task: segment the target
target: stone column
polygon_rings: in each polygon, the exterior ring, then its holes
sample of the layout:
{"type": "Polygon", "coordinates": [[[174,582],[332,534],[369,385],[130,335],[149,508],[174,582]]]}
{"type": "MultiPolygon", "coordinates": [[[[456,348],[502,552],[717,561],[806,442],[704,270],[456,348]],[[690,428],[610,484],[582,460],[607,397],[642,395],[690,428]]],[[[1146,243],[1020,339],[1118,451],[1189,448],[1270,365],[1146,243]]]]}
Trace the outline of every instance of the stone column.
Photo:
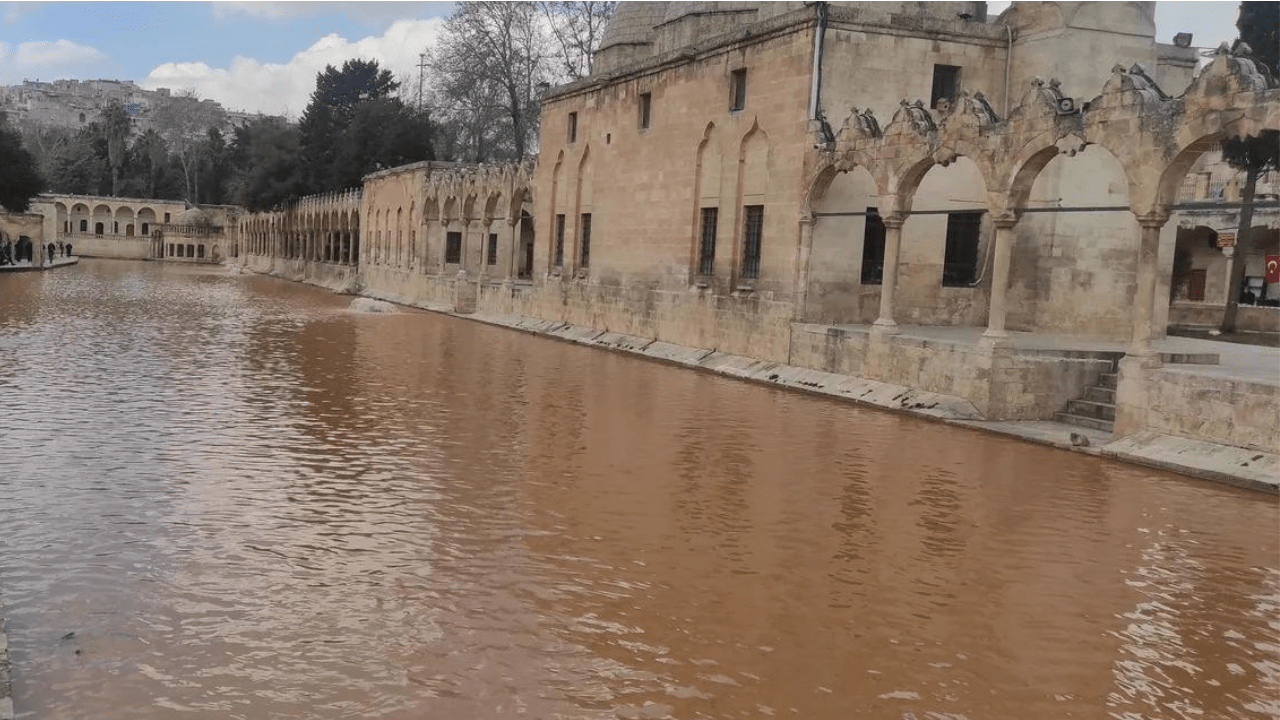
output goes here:
{"type": "Polygon", "coordinates": [[[488,273],[488,253],[489,235],[491,234],[493,223],[493,219],[485,219],[481,225],[481,232],[480,253],[478,273],[478,280],[482,285],[488,273]]]}
{"type": "Polygon", "coordinates": [[[1017,216],[1001,215],[994,219],[995,228],[994,247],[994,259],[991,290],[990,294],[988,327],[983,336],[986,340],[994,342],[1010,337],[1006,329],[1007,293],[1011,261],[1011,256],[1014,228],[1018,220],[1017,216]]]}
{"type": "Polygon", "coordinates": [[[1154,307],[1156,292],[1158,248],[1161,229],[1168,219],[1168,212],[1155,211],[1137,217],[1142,230],[1137,259],[1137,285],[1133,305],[1133,338],[1127,353],[1119,362],[1115,404],[1116,408],[1114,431],[1116,437],[1123,437],[1142,430],[1147,426],[1147,414],[1150,403],[1148,383],[1149,373],[1161,366],[1159,356],[1152,347],[1154,307]]]}
{"type": "Polygon", "coordinates": [[[899,215],[889,215],[882,218],[885,228],[885,252],[879,315],[872,328],[873,332],[880,335],[890,335],[899,333],[898,325],[894,319],[895,307],[894,303],[898,271],[901,230],[905,219],[899,215]]]}
{"type": "MultiPolygon", "coordinates": [[[[795,302],[792,312],[792,319],[796,321],[802,321],[806,318],[808,289],[811,264],[811,254],[813,234],[817,218],[811,213],[807,212],[801,214],[799,225],[800,233],[794,291],[795,302]]],[[[694,263],[698,262],[696,253],[694,263]]]]}
{"type": "Polygon", "coordinates": [[[1151,344],[1154,333],[1153,323],[1158,269],[1158,254],[1161,230],[1168,219],[1168,213],[1152,212],[1137,217],[1141,228],[1141,237],[1137,259],[1137,286],[1134,300],[1133,317],[1133,335],[1128,354],[1149,359],[1155,355],[1151,344]]]}

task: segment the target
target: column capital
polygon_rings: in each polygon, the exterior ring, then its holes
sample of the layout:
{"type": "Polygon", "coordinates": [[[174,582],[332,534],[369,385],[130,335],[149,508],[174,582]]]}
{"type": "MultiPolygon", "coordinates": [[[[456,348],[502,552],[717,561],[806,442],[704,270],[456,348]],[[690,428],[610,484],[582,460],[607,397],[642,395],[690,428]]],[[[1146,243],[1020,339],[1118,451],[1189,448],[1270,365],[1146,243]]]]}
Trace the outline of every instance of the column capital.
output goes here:
{"type": "Polygon", "coordinates": [[[993,214],[992,221],[996,228],[1007,230],[1013,228],[1019,222],[1020,217],[1017,213],[1010,211],[1004,211],[993,214]]]}
{"type": "Polygon", "coordinates": [[[1141,227],[1159,229],[1163,227],[1167,222],[1171,214],[1167,208],[1162,207],[1143,213],[1134,211],[1134,215],[1141,227]]]}
{"type": "Polygon", "coordinates": [[[904,216],[895,214],[881,216],[881,219],[886,228],[896,230],[901,228],[905,222],[905,218],[904,216]]]}

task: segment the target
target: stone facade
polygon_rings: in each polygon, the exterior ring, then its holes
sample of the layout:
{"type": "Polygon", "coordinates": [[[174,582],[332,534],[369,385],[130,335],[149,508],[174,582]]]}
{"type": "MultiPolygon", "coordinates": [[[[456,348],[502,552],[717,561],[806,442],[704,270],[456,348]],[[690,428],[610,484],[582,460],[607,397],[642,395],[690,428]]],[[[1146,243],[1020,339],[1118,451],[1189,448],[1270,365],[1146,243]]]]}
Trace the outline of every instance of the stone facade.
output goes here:
{"type": "MultiPolygon", "coordinates": [[[[360,211],[365,223],[358,281],[364,294],[430,307],[529,317],[873,379],[963,398],[989,419],[1049,418],[1112,359],[1081,352],[1013,352],[1007,337],[1010,330],[1128,340],[1118,391],[1117,433],[1126,434],[1153,425],[1167,375],[1151,342],[1164,333],[1178,221],[1171,223],[1187,173],[1222,139],[1280,128],[1280,96],[1248,60],[1221,50],[1193,80],[1195,50],[1155,43],[1152,3],[1017,3],[996,22],[986,21],[979,3],[623,3],[601,47],[597,74],[543,95],[539,162],[532,168],[421,163],[368,176],[360,211]],[[899,336],[899,324],[986,328],[981,343],[919,341],[899,336]],[[1099,88],[1096,98],[1069,94],[1099,88]]],[[[270,266],[281,257],[279,240],[257,245],[250,266],[270,266]]]]}
{"type": "Polygon", "coordinates": [[[271,273],[344,291],[355,291],[356,269],[361,261],[361,189],[306,197],[273,211],[240,215],[237,220],[237,235],[240,240],[236,256],[238,262],[255,271],[271,273]]]}
{"type": "Polygon", "coordinates": [[[43,217],[42,232],[47,242],[72,243],[76,256],[127,259],[151,259],[187,262],[217,263],[238,254],[237,219],[242,211],[239,207],[211,205],[191,209],[182,201],[96,196],[62,195],[39,195],[31,201],[32,212],[43,217]]]}

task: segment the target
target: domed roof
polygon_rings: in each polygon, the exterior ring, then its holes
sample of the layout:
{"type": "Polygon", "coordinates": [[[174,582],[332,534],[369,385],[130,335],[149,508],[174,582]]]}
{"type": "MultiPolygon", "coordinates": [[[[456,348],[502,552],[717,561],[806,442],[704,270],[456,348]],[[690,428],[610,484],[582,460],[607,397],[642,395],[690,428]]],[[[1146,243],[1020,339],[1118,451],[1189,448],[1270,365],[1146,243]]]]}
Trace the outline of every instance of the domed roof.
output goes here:
{"type": "Polygon", "coordinates": [[[616,45],[625,45],[648,44],[652,42],[653,28],[663,21],[668,2],[622,2],[617,4],[613,14],[602,34],[602,39],[598,49],[603,50],[616,45]]]}
{"type": "Polygon", "coordinates": [[[173,224],[180,225],[189,225],[206,226],[211,224],[211,220],[205,212],[196,207],[191,207],[174,217],[173,224]]]}
{"type": "Polygon", "coordinates": [[[670,22],[691,15],[718,13],[727,13],[757,11],[761,3],[757,2],[709,2],[698,1],[694,2],[669,2],[661,22],[670,22]]]}

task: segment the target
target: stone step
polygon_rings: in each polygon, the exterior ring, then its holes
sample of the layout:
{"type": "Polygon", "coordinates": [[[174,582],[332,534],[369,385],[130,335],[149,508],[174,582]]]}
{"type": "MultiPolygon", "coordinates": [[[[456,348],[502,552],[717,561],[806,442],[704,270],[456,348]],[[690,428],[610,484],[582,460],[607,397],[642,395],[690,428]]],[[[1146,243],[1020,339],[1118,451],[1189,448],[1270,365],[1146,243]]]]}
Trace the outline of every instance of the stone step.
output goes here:
{"type": "Polygon", "coordinates": [[[1117,386],[1118,373],[1114,372],[1100,374],[1095,385],[1097,387],[1113,390],[1115,390],[1117,386]]]}
{"type": "Polygon", "coordinates": [[[1095,418],[1078,416],[1067,412],[1057,412],[1054,416],[1054,420],[1061,423],[1098,430],[1110,433],[1114,431],[1114,424],[1112,421],[1095,418]]]}
{"type": "Polygon", "coordinates": [[[1082,399],[1089,401],[1114,405],[1116,392],[1114,389],[1100,386],[1091,386],[1086,389],[1082,399]]]}
{"type": "Polygon", "coordinates": [[[1086,400],[1072,400],[1067,403],[1065,411],[1073,415],[1115,421],[1115,404],[1103,403],[1086,400]]]}

